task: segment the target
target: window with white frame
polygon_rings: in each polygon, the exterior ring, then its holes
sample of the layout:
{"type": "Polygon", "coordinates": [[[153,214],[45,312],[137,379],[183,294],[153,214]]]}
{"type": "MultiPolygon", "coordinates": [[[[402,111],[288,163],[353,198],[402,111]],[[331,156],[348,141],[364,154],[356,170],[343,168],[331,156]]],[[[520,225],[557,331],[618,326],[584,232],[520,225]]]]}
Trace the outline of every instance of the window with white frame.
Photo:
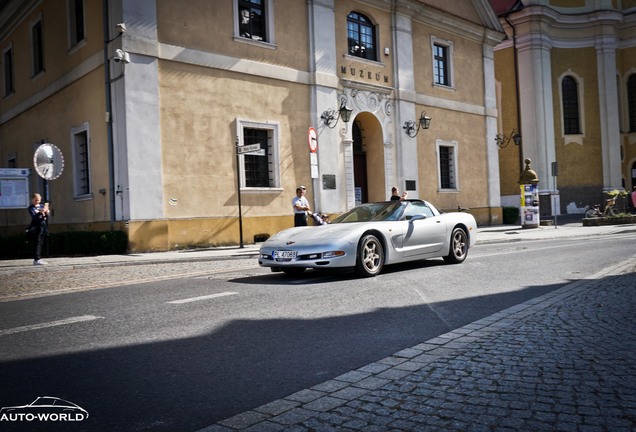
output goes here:
{"type": "Polygon", "coordinates": [[[3,51],[3,61],[4,83],[4,97],[7,97],[13,94],[15,90],[14,83],[13,48],[10,46],[3,51]]]}
{"type": "Polygon", "coordinates": [[[459,189],[458,182],[457,159],[457,142],[447,142],[438,140],[437,145],[438,173],[438,188],[442,191],[455,191],[459,189]]]}
{"type": "Polygon", "coordinates": [[[260,145],[260,150],[248,153],[241,153],[239,156],[239,164],[241,171],[241,176],[240,180],[241,188],[254,189],[271,189],[280,187],[278,150],[279,144],[278,140],[279,130],[279,125],[276,123],[263,123],[240,120],[237,122],[238,130],[239,146],[260,145]]]}
{"type": "Polygon", "coordinates": [[[42,21],[43,20],[39,19],[31,23],[31,37],[32,59],[32,74],[34,77],[43,72],[44,72],[44,63],[43,40],[42,21]]]}
{"type": "Polygon", "coordinates": [[[84,0],[68,0],[68,13],[69,35],[70,48],[73,48],[85,39],[84,5],[84,0]]]}
{"type": "Polygon", "coordinates": [[[274,44],[273,0],[234,0],[234,17],[235,29],[234,33],[236,37],[253,41],[274,44]]]}
{"type": "Polygon", "coordinates": [[[75,197],[83,197],[90,196],[92,192],[91,184],[90,155],[90,139],[88,122],[78,127],[72,129],[71,134],[71,140],[73,155],[73,161],[74,191],[75,197]]]}
{"type": "Polygon", "coordinates": [[[452,63],[453,46],[452,42],[432,37],[431,39],[433,74],[433,81],[434,85],[452,87],[452,63]]]}

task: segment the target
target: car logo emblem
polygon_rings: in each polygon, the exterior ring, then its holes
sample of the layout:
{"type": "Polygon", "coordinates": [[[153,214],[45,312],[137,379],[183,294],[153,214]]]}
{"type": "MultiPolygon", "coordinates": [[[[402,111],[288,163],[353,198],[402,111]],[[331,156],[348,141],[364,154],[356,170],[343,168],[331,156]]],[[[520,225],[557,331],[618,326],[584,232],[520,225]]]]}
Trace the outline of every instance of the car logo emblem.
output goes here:
{"type": "Polygon", "coordinates": [[[296,242],[294,241],[290,241],[286,242],[286,246],[287,244],[288,246],[293,244],[296,242]]]}

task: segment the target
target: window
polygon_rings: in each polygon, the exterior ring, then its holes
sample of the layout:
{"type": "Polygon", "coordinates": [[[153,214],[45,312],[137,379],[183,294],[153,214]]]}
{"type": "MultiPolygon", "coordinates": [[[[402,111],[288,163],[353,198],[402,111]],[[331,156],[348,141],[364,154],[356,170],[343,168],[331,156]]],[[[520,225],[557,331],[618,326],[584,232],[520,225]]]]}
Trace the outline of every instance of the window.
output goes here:
{"type": "Polygon", "coordinates": [[[377,60],[376,47],[376,33],[375,28],[367,17],[361,14],[352,11],[347,18],[348,52],[350,55],[374,61],[377,60]]]}
{"type": "Polygon", "coordinates": [[[72,142],[73,158],[74,192],[76,197],[82,197],[92,194],[90,175],[90,144],[88,123],[79,127],[72,129],[71,136],[72,142]]]}
{"type": "Polygon", "coordinates": [[[438,178],[438,186],[440,190],[458,190],[457,167],[457,142],[438,142],[437,147],[438,167],[439,167],[438,178]]]}
{"type": "Polygon", "coordinates": [[[452,43],[448,41],[444,41],[434,37],[432,39],[432,54],[433,74],[434,78],[433,81],[435,85],[446,86],[452,86],[452,76],[451,72],[452,62],[452,43]]]}
{"type": "Polygon", "coordinates": [[[628,107],[629,129],[630,132],[636,132],[636,74],[632,74],[629,78],[627,82],[627,91],[628,107]]]}
{"type": "Polygon", "coordinates": [[[13,63],[13,51],[12,47],[8,47],[3,53],[4,79],[4,96],[6,97],[12,95],[14,92],[14,86],[13,63]]]}
{"type": "Polygon", "coordinates": [[[266,32],[266,15],[265,0],[238,0],[238,18],[239,36],[250,39],[260,41],[267,41],[266,32]]]}
{"type": "Polygon", "coordinates": [[[278,188],[280,184],[279,178],[278,157],[278,124],[274,123],[261,123],[239,120],[238,125],[239,146],[244,146],[260,144],[260,150],[254,152],[239,154],[239,163],[241,170],[241,188],[256,188],[265,189],[278,188]]]}
{"type": "Polygon", "coordinates": [[[69,24],[70,46],[72,48],[76,46],[79,42],[83,41],[85,37],[84,18],[84,0],[68,0],[69,14],[69,24]]]}
{"type": "Polygon", "coordinates": [[[581,132],[580,124],[579,103],[578,86],[576,80],[571,76],[565,76],[562,80],[561,86],[562,96],[563,118],[564,135],[576,134],[580,134],[581,132]]]}
{"type": "Polygon", "coordinates": [[[31,34],[32,54],[32,58],[33,76],[36,76],[44,71],[43,37],[42,32],[42,21],[38,20],[31,25],[31,34]]]}

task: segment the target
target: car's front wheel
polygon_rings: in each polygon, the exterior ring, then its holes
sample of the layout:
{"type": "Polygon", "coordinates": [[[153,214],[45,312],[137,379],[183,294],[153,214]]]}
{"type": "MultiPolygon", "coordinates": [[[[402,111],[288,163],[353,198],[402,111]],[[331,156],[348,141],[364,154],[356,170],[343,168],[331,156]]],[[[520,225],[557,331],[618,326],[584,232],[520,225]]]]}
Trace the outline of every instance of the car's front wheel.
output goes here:
{"type": "Polygon", "coordinates": [[[360,241],[358,247],[358,251],[356,263],[356,271],[360,276],[369,277],[377,275],[382,270],[384,263],[384,253],[382,244],[376,236],[370,234],[364,236],[360,241]]]}
{"type": "Polygon", "coordinates": [[[465,231],[461,228],[455,228],[452,233],[450,240],[450,247],[448,255],[443,257],[446,263],[455,264],[462,263],[466,259],[468,251],[468,237],[465,231]]]}

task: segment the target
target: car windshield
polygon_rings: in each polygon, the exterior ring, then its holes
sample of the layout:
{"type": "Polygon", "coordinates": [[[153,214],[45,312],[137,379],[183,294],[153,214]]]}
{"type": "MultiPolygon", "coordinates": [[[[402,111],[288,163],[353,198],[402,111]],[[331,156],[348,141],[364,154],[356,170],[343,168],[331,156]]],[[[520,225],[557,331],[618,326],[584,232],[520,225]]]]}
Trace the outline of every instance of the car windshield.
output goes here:
{"type": "Polygon", "coordinates": [[[389,202],[368,203],[357,206],[335,219],[332,223],[374,222],[375,221],[394,221],[399,220],[403,212],[403,208],[408,204],[404,201],[387,201],[389,202]]]}

